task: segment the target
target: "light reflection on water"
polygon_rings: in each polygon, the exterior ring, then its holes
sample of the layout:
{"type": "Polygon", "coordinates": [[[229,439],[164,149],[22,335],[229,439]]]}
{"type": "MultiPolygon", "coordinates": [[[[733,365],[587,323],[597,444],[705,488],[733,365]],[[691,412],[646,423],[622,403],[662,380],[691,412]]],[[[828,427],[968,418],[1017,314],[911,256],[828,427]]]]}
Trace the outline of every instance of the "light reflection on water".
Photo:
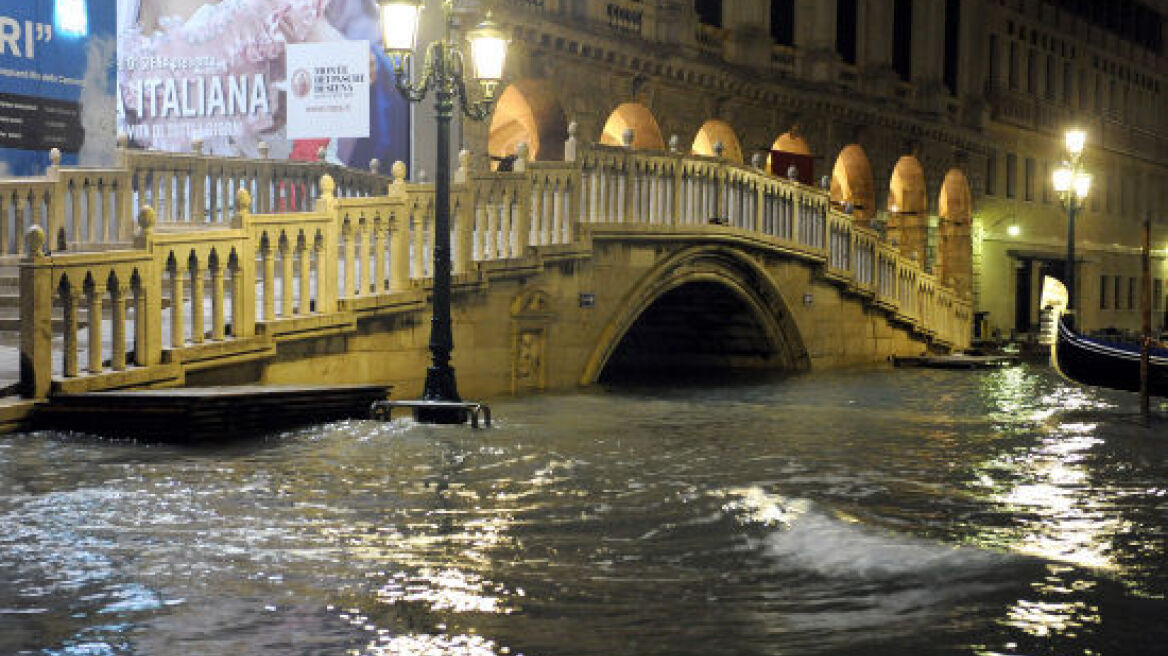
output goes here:
{"type": "Polygon", "coordinates": [[[984,372],[868,371],[654,389],[623,388],[495,402],[498,425],[490,431],[357,421],[318,426],[228,447],[202,450],[101,441],[81,436],[42,434],[0,439],[0,653],[74,656],[179,653],[421,655],[996,653],[1009,654],[1156,653],[1168,635],[1158,619],[1167,612],[1168,453],[1163,422],[1147,429],[1131,418],[1132,396],[1070,387],[1031,367],[984,372]]]}

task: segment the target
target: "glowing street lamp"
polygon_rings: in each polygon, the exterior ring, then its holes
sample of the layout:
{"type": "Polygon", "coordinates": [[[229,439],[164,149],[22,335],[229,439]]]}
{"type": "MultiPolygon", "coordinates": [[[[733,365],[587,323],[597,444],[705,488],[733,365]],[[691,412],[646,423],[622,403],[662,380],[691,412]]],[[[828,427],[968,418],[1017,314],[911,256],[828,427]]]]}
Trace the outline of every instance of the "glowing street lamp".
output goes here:
{"type": "Polygon", "coordinates": [[[427,370],[422,400],[439,404],[415,408],[416,420],[428,423],[464,423],[467,417],[467,409],[454,406],[442,406],[441,402],[459,402],[454,370],[450,365],[450,355],[453,348],[450,309],[451,279],[450,242],[450,126],[456,98],[463,113],[472,120],[484,120],[490,115],[502,77],[508,42],[506,35],[488,18],[466,35],[470,43],[471,71],[465,71],[462,48],[451,35],[453,0],[443,0],[445,35],[428,46],[424,69],[416,85],[409,80],[408,63],[413,53],[423,0],[378,0],[384,49],[393,62],[396,88],[409,102],[421,102],[430,91],[434,92],[437,148],[434,207],[435,211],[433,312],[429,345],[431,364],[427,370]],[[482,99],[474,102],[468,97],[465,79],[477,80],[482,92],[482,99]]]}
{"type": "Polygon", "coordinates": [[[1064,271],[1064,280],[1068,296],[1068,309],[1075,308],[1075,216],[1082,208],[1089,193],[1093,177],[1083,169],[1082,157],[1086,140],[1086,132],[1073,128],[1065,133],[1065,145],[1068,156],[1067,160],[1053,172],[1052,181],[1053,187],[1061,202],[1067,211],[1068,221],[1067,254],[1064,271]]]}

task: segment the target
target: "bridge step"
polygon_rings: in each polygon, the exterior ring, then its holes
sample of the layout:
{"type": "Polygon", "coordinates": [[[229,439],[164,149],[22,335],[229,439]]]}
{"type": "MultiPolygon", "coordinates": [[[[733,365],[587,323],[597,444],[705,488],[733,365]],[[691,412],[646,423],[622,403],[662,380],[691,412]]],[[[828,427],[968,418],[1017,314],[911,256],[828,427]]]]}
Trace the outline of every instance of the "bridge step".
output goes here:
{"type": "Polygon", "coordinates": [[[387,399],[391,385],[342,385],[338,386],[247,386],[203,388],[197,387],[150,390],[101,392],[56,396],[34,413],[34,428],[79,431],[109,437],[129,437],[155,441],[193,444],[253,437],[296,426],[348,418],[368,418],[372,403],[387,399]]]}

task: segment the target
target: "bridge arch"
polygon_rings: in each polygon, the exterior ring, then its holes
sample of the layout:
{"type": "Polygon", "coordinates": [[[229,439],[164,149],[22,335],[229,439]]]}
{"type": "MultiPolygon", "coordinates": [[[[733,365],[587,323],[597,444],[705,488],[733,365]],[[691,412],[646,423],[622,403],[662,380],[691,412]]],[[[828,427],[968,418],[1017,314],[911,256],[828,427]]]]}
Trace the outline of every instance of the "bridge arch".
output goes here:
{"type": "Polygon", "coordinates": [[[508,84],[494,110],[488,134],[488,153],[496,158],[516,154],[519,142],[526,142],[529,147],[529,157],[534,160],[545,161],[558,161],[563,159],[563,147],[567,137],[567,119],[555,91],[548,81],[532,78],[524,78],[508,84]]]}
{"type": "Polygon", "coordinates": [[[691,149],[694,154],[706,156],[715,156],[714,145],[718,142],[722,143],[724,148],[722,156],[728,161],[739,164],[743,163],[743,156],[740,142],[733,128],[727,122],[717,119],[710,119],[703,124],[695,136],[691,149]]]}
{"type": "Polygon", "coordinates": [[[830,185],[830,198],[833,204],[841,209],[850,202],[854,209],[853,215],[856,220],[866,225],[876,211],[875,185],[870,161],[864,149],[858,144],[853,143],[846,146],[840,151],[833,168],[830,185]]]}
{"type": "Polygon", "coordinates": [[[620,308],[603,329],[581,375],[581,384],[592,384],[612,367],[663,370],[680,363],[696,369],[703,367],[784,370],[804,370],[810,366],[804,342],[775,282],[759,264],[733,248],[717,246],[695,246],[674,254],[650,270],[622,300],[620,308]],[[707,318],[718,317],[720,322],[692,319],[704,310],[707,318]]]}
{"type": "Polygon", "coordinates": [[[940,220],[938,233],[939,270],[941,280],[947,285],[951,284],[960,295],[971,291],[972,282],[972,247],[971,232],[972,210],[972,195],[968,180],[961,169],[953,168],[946,175],[942,184],[938,205],[940,220]]]}
{"type": "Polygon", "coordinates": [[[600,143],[604,145],[623,145],[623,134],[626,129],[634,130],[633,149],[664,150],[665,146],[658,123],[649,109],[641,103],[629,102],[617,106],[609,116],[603,128],[600,143]]]}

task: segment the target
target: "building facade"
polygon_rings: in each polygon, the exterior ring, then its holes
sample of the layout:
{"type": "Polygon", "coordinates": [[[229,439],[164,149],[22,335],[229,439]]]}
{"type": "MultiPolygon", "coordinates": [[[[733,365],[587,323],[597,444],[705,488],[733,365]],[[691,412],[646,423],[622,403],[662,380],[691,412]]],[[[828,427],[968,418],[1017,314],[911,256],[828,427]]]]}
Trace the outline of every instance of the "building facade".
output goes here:
{"type": "Polygon", "coordinates": [[[832,202],[881,229],[950,284],[972,297],[984,336],[1032,333],[1036,329],[1042,273],[1061,273],[1066,254],[1066,214],[1052,190],[1051,173],[1063,157],[1063,130],[1077,125],[1089,133],[1084,162],[1096,181],[1077,223],[1077,301],[1084,329],[1132,331],[1140,326],[1140,225],[1151,214],[1154,324],[1164,326],[1168,241],[1168,122],[1163,26],[1168,0],[1090,2],[1030,0],[498,0],[494,16],[513,34],[506,87],[491,122],[463,124],[460,144],[480,158],[513,156],[524,142],[533,160],[559,160],[571,123],[582,140],[618,144],[628,137],[637,148],[678,149],[762,166],[776,157],[774,168],[831,188],[832,202]],[[971,240],[969,249],[950,247],[971,240]]]}

